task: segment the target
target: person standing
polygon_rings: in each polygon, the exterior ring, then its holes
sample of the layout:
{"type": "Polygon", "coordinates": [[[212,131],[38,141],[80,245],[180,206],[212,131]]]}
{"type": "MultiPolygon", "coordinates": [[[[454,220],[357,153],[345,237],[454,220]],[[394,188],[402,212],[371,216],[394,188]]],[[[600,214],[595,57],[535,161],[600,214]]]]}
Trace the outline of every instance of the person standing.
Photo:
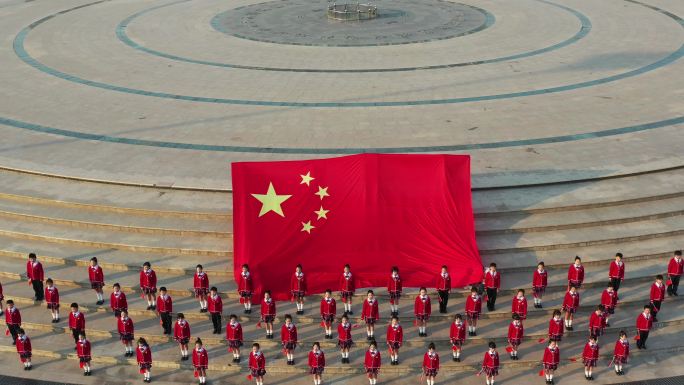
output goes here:
{"type": "Polygon", "coordinates": [[[648,338],[653,322],[653,318],[650,313],[651,309],[649,305],[644,306],[643,312],[639,314],[636,321],[636,325],[638,336],[637,342],[636,344],[638,349],[646,349],[646,342],[648,338]]]}
{"type": "Polygon", "coordinates": [[[251,374],[250,375],[255,379],[256,385],[263,385],[263,378],[266,373],[266,365],[265,358],[264,354],[260,350],[260,345],[257,343],[253,343],[252,347],[252,351],[250,353],[248,366],[251,374]]]}
{"type": "Polygon", "coordinates": [[[660,310],[665,297],[666,288],[663,282],[663,276],[659,274],[656,278],[655,282],[652,284],[650,292],[650,300],[652,311],[653,322],[658,322],[657,315],[660,310]]]}
{"type": "Polygon", "coordinates": [[[668,286],[668,294],[671,296],[678,296],[678,288],[681,276],[684,271],[684,261],[682,258],[682,250],[678,250],[674,252],[674,257],[669,261],[668,268],[668,274],[670,282],[668,286]]]}
{"type": "Polygon", "coordinates": [[[29,256],[26,267],[27,277],[30,285],[32,285],[34,292],[34,297],[36,301],[43,301],[44,297],[44,290],[43,285],[44,275],[44,271],[41,263],[38,261],[35,253],[30,253],[29,256]]]}
{"type": "Polygon", "coordinates": [[[624,375],[623,366],[627,361],[629,357],[630,349],[630,345],[625,331],[620,331],[619,338],[616,342],[614,350],[613,362],[616,375],[624,375]]]}
{"type": "Polygon", "coordinates": [[[623,253],[616,253],[614,261],[610,263],[609,272],[609,279],[616,293],[619,289],[621,284],[624,280],[625,274],[625,265],[622,261],[623,257],[623,253]]]}
{"type": "Polygon", "coordinates": [[[461,314],[456,314],[454,317],[454,321],[450,327],[450,341],[452,345],[452,353],[454,362],[460,362],[460,358],[462,347],[465,341],[466,337],[466,324],[463,322],[461,314]]]}
{"type": "Polygon", "coordinates": [[[495,379],[498,374],[499,367],[500,363],[499,355],[496,349],[496,345],[492,340],[488,345],[489,349],[484,355],[481,372],[485,374],[486,382],[487,385],[494,385],[495,379]]]}
{"type": "Polygon", "coordinates": [[[156,284],[157,286],[157,278],[156,273],[152,270],[150,262],[144,262],[142,270],[140,272],[139,283],[141,291],[143,295],[147,300],[147,310],[156,310],[155,300],[155,296],[157,291],[156,284]]]}
{"type": "Polygon", "coordinates": [[[86,323],[84,314],[79,311],[79,306],[77,303],[73,303],[70,305],[71,311],[69,314],[68,326],[72,332],[74,343],[78,345],[79,339],[79,335],[85,334],[85,327],[86,323]]]}
{"type": "Polygon", "coordinates": [[[195,342],[195,347],[192,354],[192,364],[195,372],[200,384],[206,384],[206,371],[208,367],[208,362],[209,362],[207,350],[203,346],[202,340],[198,337],[195,342]]]}
{"type": "Polygon", "coordinates": [[[110,295],[110,307],[114,314],[115,318],[119,318],[122,311],[127,311],[128,306],[127,303],[127,298],[124,292],[120,288],[120,284],[116,282],[113,286],[113,291],[110,295]]]}
{"type": "Polygon", "coordinates": [[[553,341],[557,342],[557,343],[561,341],[564,334],[564,324],[561,318],[561,312],[558,310],[554,310],[552,317],[549,322],[548,333],[549,341],[553,341]]]}
{"type": "Polygon", "coordinates": [[[18,331],[21,327],[21,323],[22,321],[20,311],[15,306],[13,300],[7,300],[7,307],[5,313],[5,317],[7,329],[11,335],[13,341],[11,345],[16,345],[16,340],[18,335],[18,331]]]}
{"type": "Polygon", "coordinates": [[[425,287],[421,287],[419,293],[414,302],[414,313],[416,320],[420,337],[427,337],[427,324],[431,315],[431,302],[430,298],[427,294],[427,291],[425,287]]]}
{"type": "Polygon", "coordinates": [[[591,315],[589,321],[589,335],[594,337],[598,342],[598,338],[604,333],[605,327],[605,322],[604,309],[603,305],[598,305],[595,311],[591,315]]]}
{"type": "Polygon", "coordinates": [[[391,318],[391,322],[387,329],[386,335],[386,339],[390,356],[391,365],[399,365],[398,358],[399,350],[403,344],[403,328],[399,323],[398,316],[394,316],[391,318]]]}
{"type": "Polygon", "coordinates": [[[565,329],[572,331],[573,329],[572,322],[573,324],[574,315],[579,308],[580,300],[580,296],[577,291],[576,286],[570,286],[569,290],[566,294],[563,303],[562,308],[565,312],[565,329]]]}
{"type": "Polygon", "coordinates": [[[618,301],[618,294],[614,290],[612,284],[609,284],[607,288],[603,292],[601,298],[601,303],[604,307],[605,311],[605,326],[608,327],[610,326],[609,320],[610,316],[614,314],[618,301]]]}
{"type": "Polygon", "coordinates": [[[309,372],[313,378],[314,385],[321,385],[322,379],[322,375],[324,371],[325,367],[325,356],[324,352],[320,349],[320,345],[318,342],[314,342],[312,346],[312,350],[308,353],[308,360],[309,372]]]}
{"type": "Polygon", "coordinates": [[[331,289],[327,289],[320,303],[320,310],[321,322],[324,327],[325,331],[325,339],[333,339],[332,332],[332,324],[336,316],[336,302],[332,295],[331,289]]]}
{"type": "Polygon", "coordinates": [[[249,270],[248,264],[242,264],[242,270],[240,276],[240,280],[238,286],[238,293],[240,297],[240,301],[244,307],[244,314],[251,314],[251,300],[253,292],[253,279],[249,270]]]}
{"type": "Polygon", "coordinates": [[[198,301],[200,306],[200,313],[207,313],[207,298],[209,291],[209,278],[207,274],[203,271],[203,267],[201,264],[197,264],[193,279],[193,285],[195,298],[199,300],[198,301]]]}
{"type": "Polygon", "coordinates": [[[188,347],[191,336],[191,329],[189,323],[186,321],[183,313],[177,313],[177,321],[174,325],[174,332],[173,330],[174,339],[179,345],[180,350],[181,354],[181,361],[187,361],[189,358],[188,347]]]}
{"type": "Polygon", "coordinates": [[[264,291],[264,298],[261,304],[261,310],[260,308],[261,317],[260,322],[263,322],[265,324],[266,334],[266,339],[273,339],[273,323],[275,319],[276,315],[276,306],[275,301],[271,298],[271,294],[269,290],[264,291]]]}
{"type": "Polygon", "coordinates": [[[431,342],[428,346],[428,350],[425,354],[423,360],[423,366],[422,364],[423,374],[426,379],[426,385],[434,385],[434,382],[439,370],[440,365],[440,361],[439,356],[435,349],[435,344],[431,342]]]}
{"type": "Polygon", "coordinates": [[[119,335],[120,340],[124,346],[125,350],[125,357],[132,357],[134,354],[133,346],[134,334],[134,324],[132,320],[128,315],[127,311],[122,311],[121,316],[117,321],[117,328],[119,335]]]}
{"type": "Polygon", "coordinates": [[[399,275],[399,269],[396,265],[391,268],[391,274],[388,280],[387,288],[390,302],[391,316],[398,316],[399,310],[399,301],[401,297],[402,291],[402,281],[399,275]]]}
{"type": "Polygon", "coordinates": [[[480,316],[482,305],[482,300],[475,287],[471,288],[471,295],[466,298],[465,308],[468,326],[469,336],[477,336],[476,332],[477,322],[480,316]]]}
{"type": "Polygon", "coordinates": [[[519,289],[516,296],[512,300],[512,313],[518,315],[521,320],[525,320],[527,317],[528,306],[526,298],[524,289],[519,289]]]}
{"type": "Polygon", "coordinates": [[[156,300],[156,306],[154,307],[159,315],[161,325],[163,329],[163,334],[167,335],[171,335],[172,331],[171,329],[172,319],[171,313],[173,312],[173,302],[171,296],[167,294],[166,287],[161,287],[159,291],[160,293],[156,300]]]}
{"type": "Polygon", "coordinates": [[[364,364],[364,368],[369,380],[369,384],[373,385],[377,384],[377,379],[381,365],[381,355],[379,350],[377,350],[377,345],[375,341],[371,341],[369,344],[369,348],[365,354],[364,364]]]}
{"type": "Polygon", "coordinates": [[[509,325],[508,332],[508,343],[511,349],[510,355],[511,360],[518,360],[518,349],[522,342],[524,335],[524,328],[519,315],[514,313],[512,317],[513,319],[509,325]]]}
{"type": "Polygon", "coordinates": [[[46,279],[46,286],[44,294],[47,309],[50,310],[52,318],[52,323],[58,323],[60,319],[59,311],[60,303],[59,292],[51,278],[46,279]]]}
{"type": "Polygon", "coordinates": [[[589,381],[593,380],[593,375],[592,371],[594,367],[596,367],[599,357],[599,346],[597,341],[594,336],[590,336],[588,341],[583,350],[582,356],[585,369],[585,379],[589,380],[589,381]]]}
{"type": "Polygon", "coordinates": [[[446,265],[442,265],[440,274],[437,278],[436,289],[438,294],[439,300],[439,311],[442,315],[447,313],[447,306],[451,289],[451,278],[448,272],[448,268],[446,265]]]}
{"type": "Polygon", "coordinates": [[[349,264],[345,264],[342,275],[340,279],[340,287],[341,299],[344,304],[344,312],[350,315],[353,314],[352,307],[352,301],[355,290],[355,284],[352,273],[351,273],[349,264]]]}
{"type": "Polygon", "coordinates": [[[368,290],[367,297],[364,301],[362,308],[361,319],[366,322],[367,340],[370,341],[374,339],[374,326],[377,321],[379,321],[379,308],[377,299],[375,298],[372,290],[368,290]]]}
{"type": "Polygon", "coordinates": [[[213,334],[217,334],[220,335],[222,331],[222,299],[219,294],[216,287],[212,287],[209,295],[207,299],[209,313],[210,313],[213,326],[213,334]]]}
{"type": "Polygon", "coordinates": [[[241,324],[238,322],[237,315],[231,313],[229,322],[226,329],[226,338],[228,345],[228,350],[232,353],[233,357],[233,363],[240,363],[240,349],[243,345],[243,330],[241,324]]]}
{"type": "Polygon", "coordinates": [[[567,275],[568,283],[568,291],[572,286],[576,289],[580,289],[583,283],[584,279],[584,272],[585,274],[584,268],[581,262],[581,258],[577,255],[575,258],[574,264],[570,265],[568,269],[568,277],[567,275]]]}
{"type": "Polygon", "coordinates": [[[141,337],[138,341],[138,344],[136,350],[136,357],[139,369],[141,374],[143,374],[143,382],[148,383],[152,382],[151,381],[152,355],[151,349],[145,339],[141,337]]]}
{"type": "Polygon", "coordinates": [[[560,350],[557,345],[555,341],[549,341],[549,344],[546,348],[543,355],[543,366],[544,372],[546,379],[546,384],[554,384],[553,378],[555,370],[557,370],[560,360],[560,350]]]}
{"type": "Polygon", "coordinates": [[[85,332],[81,332],[78,336],[78,341],[76,345],[76,349],[79,360],[80,366],[84,371],[84,376],[91,376],[91,370],[90,363],[92,359],[91,352],[91,345],[90,341],[86,339],[85,332]]]}
{"type": "Polygon", "coordinates": [[[499,289],[501,284],[500,275],[497,271],[496,263],[490,263],[490,266],[484,277],[484,284],[486,292],[487,300],[487,308],[490,312],[495,310],[495,305],[499,289]]]}
{"type": "Polygon", "coordinates": [[[534,307],[536,308],[542,308],[542,299],[548,284],[548,274],[545,268],[544,262],[539,262],[536,269],[533,274],[532,289],[533,287],[534,307]]]}
{"type": "Polygon", "coordinates": [[[90,260],[90,265],[88,268],[88,275],[91,286],[91,288],[95,291],[97,300],[96,305],[103,305],[104,303],[103,293],[104,281],[104,275],[103,270],[99,264],[96,257],[92,257],[90,260]]]}
{"type": "Polygon", "coordinates": [[[349,358],[349,351],[351,347],[354,343],[352,337],[352,326],[349,322],[347,314],[343,314],[341,321],[338,325],[338,345],[340,349],[342,358],[341,359],[341,363],[350,363],[349,358]]]}
{"type": "Polygon", "coordinates": [[[306,279],[303,272],[303,268],[301,264],[297,264],[296,269],[291,279],[290,287],[292,298],[296,303],[297,309],[296,315],[304,315],[304,299],[306,295],[307,289],[307,284],[306,279]]]}
{"type": "Polygon", "coordinates": [[[281,342],[283,349],[283,351],[286,355],[287,361],[287,365],[295,365],[294,356],[294,352],[298,343],[298,338],[297,327],[292,321],[291,315],[287,314],[285,316],[285,322],[281,328],[281,342]]]}
{"type": "Polygon", "coordinates": [[[32,370],[31,356],[32,358],[32,348],[30,339],[22,328],[19,328],[17,331],[16,349],[19,356],[20,361],[23,365],[25,370],[32,370]]]}

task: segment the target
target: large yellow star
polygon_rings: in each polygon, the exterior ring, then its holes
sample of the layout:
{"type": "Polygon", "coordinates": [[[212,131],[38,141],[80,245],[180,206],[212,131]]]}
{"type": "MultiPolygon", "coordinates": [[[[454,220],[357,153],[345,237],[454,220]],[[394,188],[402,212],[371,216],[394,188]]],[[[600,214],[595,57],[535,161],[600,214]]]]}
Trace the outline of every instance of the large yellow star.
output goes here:
{"type": "Polygon", "coordinates": [[[317,214],[318,218],[316,219],[320,219],[322,218],[327,219],[327,213],[331,210],[325,210],[322,205],[318,211],[313,211],[317,214]]]}
{"type": "Polygon", "coordinates": [[[301,184],[305,184],[308,186],[309,186],[311,181],[315,179],[315,178],[310,176],[310,171],[305,175],[300,175],[302,179],[300,183],[301,184]]]}
{"type": "Polygon", "coordinates": [[[301,231],[305,231],[310,234],[312,229],[316,228],[314,227],[316,226],[311,225],[311,221],[305,222],[307,223],[302,222],[302,226],[303,226],[301,231]]]}
{"type": "Polygon", "coordinates": [[[284,214],[282,210],[281,204],[285,201],[291,197],[291,195],[277,195],[272,183],[270,181],[268,189],[266,194],[250,194],[262,203],[262,206],[260,211],[259,216],[260,217],[271,211],[272,211],[281,216],[284,217],[284,214]]]}
{"type": "Polygon", "coordinates": [[[321,201],[324,197],[329,196],[328,192],[327,191],[328,187],[322,188],[320,185],[318,188],[318,192],[315,193],[315,195],[319,195],[321,199],[321,201]]]}

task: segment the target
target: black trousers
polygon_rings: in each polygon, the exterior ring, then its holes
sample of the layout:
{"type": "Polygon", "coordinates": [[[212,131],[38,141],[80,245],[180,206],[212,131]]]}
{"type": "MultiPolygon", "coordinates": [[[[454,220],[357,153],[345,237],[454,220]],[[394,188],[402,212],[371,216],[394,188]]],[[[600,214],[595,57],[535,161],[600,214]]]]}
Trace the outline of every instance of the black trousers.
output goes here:
{"type": "Polygon", "coordinates": [[[160,312],[160,318],[162,322],[162,326],[164,331],[164,334],[171,334],[172,332],[171,326],[172,324],[172,318],[170,312],[160,312]]]}
{"type": "Polygon", "coordinates": [[[44,300],[44,294],[43,281],[33,280],[31,282],[35,295],[36,301],[40,301],[44,300]]]}
{"type": "Polygon", "coordinates": [[[438,290],[439,302],[439,309],[440,313],[447,313],[447,306],[449,298],[449,292],[447,291],[438,290]]]}
{"type": "Polygon", "coordinates": [[[80,329],[71,329],[73,338],[75,343],[78,343],[79,339],[79,334],[84,331],[80,329]]]}
{"type": "Polygon", "coordinates": [[[211,318],[215,334],[216,333],[220,333],[222,328],[221,321],[221,313],[211,313],[211,318]]]}
{"type": "Polygon", "coordinates": [[[491,311],[495,310],[495,304],[497,297],[497,289],[495,288],[486,288],[487,297],[487,307],[489,311],[491,311]]]}
{"type": "Polygon", "coordinates": [[[20,329],[20,325],[18,324],[6,324],[9,331],[13,340],[13,343],[15,343],[18,335],[18,330],[20,329]]]}
{"type": "Polygon", "coordinates": [[[619,278],[610,278],[610,283],[613,287],[616,292],[618,291],[620,287],[621,281],[619,278]]]}
{"type": "Polygon", "coordinates": [[[677,292],[679,284],[680,278],[682,276],[676,275],[670,275],[669,277],[672,282],[673,283],[669,286],[668,286],[667,290],[670,295],[674,295],[678,294],[677,292]]]}
{"type": "Polygon", "coordinates": [[[656,317],[661,308],[662,302],[663,301],[652,301],[651,312],[654,318],[656,317]]]}
{"type": "Polygon", "coordinates": [[[639,339],[636,343],[638,348],[645,348],[646,345],[645,345],[649,335],[649,331],[639,331],[639,339]]]}

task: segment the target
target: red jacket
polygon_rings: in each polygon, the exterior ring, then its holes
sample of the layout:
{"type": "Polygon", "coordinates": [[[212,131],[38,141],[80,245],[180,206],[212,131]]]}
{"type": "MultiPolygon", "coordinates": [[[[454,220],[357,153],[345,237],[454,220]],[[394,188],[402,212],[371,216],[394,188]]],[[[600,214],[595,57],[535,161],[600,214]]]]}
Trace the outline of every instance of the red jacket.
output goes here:
{"type": "Polygon", "coordinates": [[[88,269],[89,281],[92,283],[103,283],[104,285],[104,274],[102,268],[98,265],[94,266],[89,266],[88,269]]]}
{"type": "Polygon", "coordinates": [[[77,354],[79,358],[90,358],[91,356],[91,344],[89,340],[85,339],[83,340],[79,340],[77,344],[77,354]]]}
{"type": "Polygon", "coordinates": [[[297,343],[298,339],[296,324],[292,323],[290,328],[289,329],[285,323],[281,326],[281,342],[283,343],[287,343],[292,342],[297,343]]]}
{"type": "Polygon", "coordinates": [[[345,276],[344,272],[340,278],[340,291],[347,292],[354,292],[355,290],[355,284],[353,276],[350,271],[350,273],[346,276],[345,276]]]}
{"type": "Polygon", "coordinates": [[[543,358],[543,363],[549,365],[558,365],[560,361],[560,351],[559,347],[555,347],[553,350],[549,347],[547,346],[544,351],[543,358]]]}
{"type": "Polygon", "coordinates": [[[194,367],[207,367],[208,365],[208,353],[206,349],[202,347],[199,351],[197,348],[193,349],[192,358],[192,362],[194,367]]]}
{"type": "Polygon", "coordinates": [[[121,318],[117,318],[117,325],[118,333],[123,334],[134,334],[134,325],[132,320],[129,316],[124,322],[121,318]]]}
{"type": "Polygon", "coordinates": [[[265,370],[265,358],[264,354],[260,352],[256,353],[256,354],[252,351],[249,356],[249,369],[254,370],[265,370]]]}
{"type": "Polygon", "coordinates": [[[191,338],[191,329],[189,324],[190,323],[185,320],[182,324],[178,321],[174,323],[174,339],[176,340],[189,339],[191,338]]]}
{"type": "Polygon", "coordinates": [[[75,330],[85,330],[85,318],[83,313],[79,312],[76,313],[76,315],[72,312],[69,313],[68,325],[70,329],[75,330]]]}
{"type": "Polygon", "coordinates": [[[138,346],[136,349],[136,353],[137,363],[140,364],[152,364],[152,354],[151,349],[148,345],[144,350],[144,351],[138,346]]]}
{"type": "Polygon", "coordinates": [[[125,294],[123,291],[119,291],[117,296],[117,293],[112,292],[110,296],[110,306],[113,311],[116,310],[128,309],[127,303],[127,299],[125,294]]]}
{"type": "Polygon", "coordinates": [[[276,306],[275,301],[271,299],[270,301],[263,300],[261,304],[261,311],[260,309],[262,319],[266,316],[275,316],[276,314],[276,306]]]}
{"type": "Polygon", "coordinates": [[[625,265],[622,261],[619,266],[616,262],[617,261],[612,261],[609,268],[609,278],[617,278],[621,280],[624,280],[625,269],[625,265]]]}
{"type": "Polygon", "coordinates": [[[6,323],[12,325],[21,325],[21,317],[19,309],[15,307],[13,307],[11,311],[9,308],[5,310],[5,315],[6,323]]]}
{"type": "Polygon", "coordinates": [[[381,366],[381,355],[380,351],[376,349],[372,354],[370,350],[366,351],[365,355],[364,364],[364,368],[367,369],[379,369],[381,366]]]}
{"type": "Polygon", "coordinates": [[[445,277],[440,273],[437,278],[436,285],[436,289],[439,291],[447,291],[447,292],[451,290],[451,278],[449,274],[447,273],[446,277],[445,277]]]}
{"type": "Polygon", "coordinates": [[[196,289],[208,289],[209,287],[209,280],[208,276],[205,272],[199,273],[195,272],[193,280],[193,287],[196,289]]]}
{"type": "Polygon", "coordinates": [[[534,272],[533,277],[532,286],[538,288],[545,288],[547,287],[548,277],[548,273],[545,269],[541,274],[537,268],[534,272]]]}
{"type": "Polygon", "coordinates": [[[604,289],[604,290],[601,297],[601,304],[606,308],[612,308],[616,307],[618,300],[618,293],[615,291],[610,292],[606,289],[604,289]]]}
{"type": "Polygon", "coordinates": [[[140,280],[139,278],[141,288],[147,288],[149,289],[156,288],[157,283],[157,279],[156,274],[152,269],[150,269],[146,272],[143,270],[141,270],[140,275],[140,280]]]}
{"type": "Polygon", "coordinates": [[[336,302],[334,298],[330,297],[327,301],[325,298],[321,299],[320,306],[320,312],[321,316],[328,316],[330,315],[335,316],[336,314],[336,302]]]}
{"type": "Polygon", "coordinates": [[[625,338],[624,343],[622,340],[618,339],[616,342],[614,350],[614,356],[619,357],[625,357],[625,358],[629,357],[629,340],[625,338]]]}
{"type": "Polygon", "coordinates": [[[226,327],[226,340],[231,341],[242,341],[243,339],[243,332],[241,324],[237,322],[233,324],[229,322],[226,327]]]}
{"type": "Polygon", "coordinates": [[[250,294],[253,290],[252,278],[251,273],[247,272],[247,274],[241,273],[240,275],[240,279],[238,283],[238,292],[250,292],[250,294]]]}
{"type": "Polygon", "coordinates": [[[165,299],[160,295],[157,297],[156,302],[156,310],[161,313],[164,312],[173,312],[173,303],[171,296],[167,294],[165,299]]]}
{"type": "Polygon", "coordinates": [[[491,353],[489,351],[485,352],[483,362],[481,366],[485,368],[498,369],[499,365],[499,356],[498,352],[494,351],[495,352],[491,353]]]}
{"type": "Polygon", "coordinates": [[[35,265],[29,260],[26,266],[27,278],[31,281],[44,281],[44,273],[42,264],[36,260],[35,265]]]}
{"type": "Polygon", "coordinates": [[[485,274],[484,280],[484,284],[486,288],[494,288],[499,289],[501,284],[500,279],[500,273],[497,271],[493,273],[489,269],[485,274]]]}
{"type": "Polygon", "coordinates": [[[675,276],[680,276],[683,274],[684,270],[684,259],[680,258],[679,262],[674,258],[673,258],[669,261],[668,268],[668,275],[675,276]]]}
{"type": "Polygon", "coordinates": [[[466,304],[465,309],[467,313],[481,313],[482,305],[482,300],[480,296],[478,295],[473,299],[472,295],[471,295],[466,298],[466,304]]]}
{"type": "Polygon", "coordinates": [[[292,291],[300,291],[306,293],[307,290],[306,279],[303,273],[299,276],[295,273],[292,276],[291,280],[290,289],[292,291]]]}
{"type": "Polygon", "coordinates": [[[523,296],[520,300],[516,295],[512,300],[512,313],[518,314],[523,320],[526,319],[527,315],[527,301],[525,297],[523,296]]]}
{"type": "Polygon", "coordinates": [[[562,307],[564,308],[562,309],[572,309],[577,310],[579,307],[580,300],[580,296],[578,292],[577,292],[573,295],[570,291],[566,292],[562,307]]]}
{"type": "Polygon", "coordinates": [[[373,319],[377,322],[379,319],[379,310],[378,303],[377,299],[374,299],[372,304],[369,303],[367,297],[363,302],[361,318],[363,320],[369,319],[373,319]]]}
{"type": "Polygon", "coordinates": [[[419,295],[415,298],[414,307],[414,314],[417,316],[431,316],[431,301],[429,296],[427,294],[424,298],[419,295]]]}
{"type": "Polygon", "coordinates": [[[52,288],[45,287],[44,291],[44,295],[46,303],[55,304],[59,304],[60,302],[59,297],[59,293],[58,289],[54,286],[52,286],[52,288]]]}
{"type": "Polygon", "coordinates": [[[454,322],[452,322],[450,328],[450,340],[451,342],[458,341],[464,341],[466,338],[466,322],[461,322],[459,326],[454,322]]]}
{"type": "Polygon", "coordinates": [[[605,317],[602,315],[597,315],[597,313],[596,312],[592,312],[590,316],[589,323],[589,328],[590,330],[595,329],[604,329],[605,327],[605,317]]]}
{"type": "Polygon", "coordinates": [[[318,354],[317,354],[312,351],[309,352],[308,357],[308,366],[311,368],[324,368],[325,366],[325,356],[323,351],[319,349],[318,354]]]}
{"type": "Polygon", "coordinates": [[[576,268],[574,264],[569,265],[568,274],[568,281],[574,283],[582,284],[584,279],[584,266],[580,264],[579,268],[576,268]]]}
{"type": "Polygon", "coordinates": [[[16,341],[16,349],[19,354],[27,353],[31,353],[32,352],[32,348],[30,338],[24,334],[24,338],[17,338],[16,341]]]}
{"type": "Polygon", "coordinates": [[[346,327],[343,323],[339,323],[337,328],[339,341],[347,341],[352,340],[352,327],[351,323],[347,322],[346,327]]]}
{"type": "Polygon", "coordinates": [[[208,309],[209,313],[222,313],[223,308],[222,305],[222,298],[217,294],[214,298],[211,294],[207,298],[208,309]]]}
{"type": "Polygon", "coordinates": [[[583,350],[582,357],[583,359],[592,360],[598,360],[599,356],[599,345],[597,344],[593,344],[593,345],[588,342],[587,342],[583,350]]]}
{"type": "Polygon", "coordinates": [[[653,283],[651,287],[650,294],[650,301],[663,301],[665,298],[665,292],[666,288],[665,284],[660,284],[662,285],[658,286],[657,283],[653,283]]]}
{"type": "Polygon", "coordinates": [[[395,276],[391,275],[389,276],[387,286],[388,292],[401,293],[402,291],[402,283],[401,278],[398,274],[395,276]]]}
{"type": "Polygon", "coordinates": [[[647,318],[642,311],[637,318],[636,325],[637,330],[642,331],[648,331],[652,328],[653,318],[651,314],[649,314],[648,318],[647,318]]]}
{"type": "Polygon", "coordinates": [[[388,343],[398,343],[400,347],[403,343],[403,328],[398,323],[395,328],[391,324],[387,326],[386,339],[388,343]]]}
{"type": "Polygon", "coordinates": [[[523,338],[524,334],[524,328],[522,322],[521,322],[516,326],[513,321],[509,324],[508,333],[508,339],[511,340],[520,340],[523,338]]]}
{"type": "Polygon", "coordinates": [[[564,322],[562,318],[561,318],[557,321],[552,317],[549,322],[549,326],[548,331],[549,336],[563,336],[564,334],[564,322]]]}
{"type": "Polygon", "coordinates": [[[438,370],[439,368],[439,356],[435,351],[431,356],[428,351],[424,354],[423,365],[423,369],[433,369],[438,370]]]}

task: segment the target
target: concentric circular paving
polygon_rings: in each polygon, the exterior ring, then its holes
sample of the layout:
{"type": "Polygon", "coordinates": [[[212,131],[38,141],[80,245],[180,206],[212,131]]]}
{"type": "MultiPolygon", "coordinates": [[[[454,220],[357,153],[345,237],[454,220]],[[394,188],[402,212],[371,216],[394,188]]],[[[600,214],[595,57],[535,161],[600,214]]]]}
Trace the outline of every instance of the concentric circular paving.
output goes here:
{"type": "Polygon", "coordinates": [[[326,17],[326,10],[329,4],[327,0],[278,0],[245,6],[222,12],[212,19],[212,26],[218,30],[232,36],[258,41],[283,44],[323,46],[340,46],[344,47],[407,44],[454,38],[483,30],[494,23],[494,17],[483,9],[462,4],[439,0],[412,1],[408,0],[382,0],[372,3],[379,8],[378,18],[361,22],[342,22],[330,20],[326,17]]]}

